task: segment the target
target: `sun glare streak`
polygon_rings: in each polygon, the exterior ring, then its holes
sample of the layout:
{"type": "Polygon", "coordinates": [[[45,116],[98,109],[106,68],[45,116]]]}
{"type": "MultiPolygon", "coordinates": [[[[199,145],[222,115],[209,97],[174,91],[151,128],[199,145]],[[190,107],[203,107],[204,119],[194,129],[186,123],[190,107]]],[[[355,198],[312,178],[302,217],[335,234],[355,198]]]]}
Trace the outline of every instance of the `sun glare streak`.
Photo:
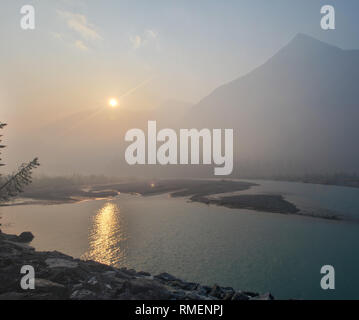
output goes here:
{"type": "Polygon", "coordinates": [[[115,265],[125,260],[125,256],[124,243],[127,239],[124,232],[124,227],[119,207],[112,203],[106,203],[97,213],[93,220],[89,238],[89,249],[83,256],[84,259],[89,259],[110,265],[115,265]]]}
{"type": "MultiPolygon", "coordinates": [[[[134,87],[120,96],[119,97],[118,99],[113,98],[109,99],[108,104],[110,107],[115,108],[119,105],[118,104],[119,99],[126,97],[130,95],[140,88],[146,85],[152,80],[156,77],[154,76],[142,82],[138,85],[134,87]]],[[[81,125],[92,118],[96,115],[105,110],[108,109],[108,106],[102,106],[95,110],[85,117],[79,120],[70,127],[65,130],[64,129],[63,135],[69,134],[68,133],[81,125]]]]}
{"type": "Polygon", "coordinates": [[[133,88],[128,91],[120,96],[120,98],[123,98],[131,94],[140,88],[144,86],[149,83],[149,82],[155,78],[154,76],[150,78],[140,83],[140,84],[133,88]]]}

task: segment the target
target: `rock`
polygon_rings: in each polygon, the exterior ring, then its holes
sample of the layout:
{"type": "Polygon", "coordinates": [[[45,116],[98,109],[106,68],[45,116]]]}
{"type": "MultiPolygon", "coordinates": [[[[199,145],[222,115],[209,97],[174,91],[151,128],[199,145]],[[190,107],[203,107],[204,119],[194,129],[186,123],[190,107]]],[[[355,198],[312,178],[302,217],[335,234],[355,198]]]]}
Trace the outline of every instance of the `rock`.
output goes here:
{"type": "Polygon", "coordinates": [[[136,278],[135,277],[121,271],[117,271],[119,272],[116,272],[116,278],[124,279],[128,280],[136,278]]]}
{"type": "Polygon", "coordinates": [[[186,296],[186,293],[184,291],[180,290],[178,291],[173,291],[171,292],[171,296],[173,299],[174,300],[184,300],[186,296]]]}
{"type": "Polygon", "coordinates": [[[23,251],[30,250],[34,250],[34,248],[25,243],[15,242],[17,241],[11,241],[5,240],[4,242],[12,245],[14,249],[17,249],[23,251]]]}
{"type": "Polygon", "coordinates": [[[91,278],[86,282],[90,285],[95,286],[98,284],[98,281],[95,276],[91,278]]]}
{"type": "Polygon", "coordinates": [[[134,276],[138,273],[133,269],[121,268],[120,271],[127,275],[132,276],[134,276]]]}
{"type": "Polygon", "coordinates": [[[185,296],[185,300],[201,300],[202,297],[197,294],[193,292],[188,292],[185,296]]]}
{"type": "Polygon", "coordinates": [[[142,272],[137,272],[136,275],[139,276],[144,277],[148,277],[152,275],[150,273],[141,271],[142,272]]]}
{"type": "Polygon", "coordinates": [[[115,271],[107,271],[102,273],[103,275],[104,276],[108,278],[111,278],[116,277],[117,272],[115,271]]]}
{"type": "Polygon", "coordinates": [[[168,281],[168,285],[185,290],[192,291],[196,290],[199,285],[200,284],[189,282],[185,282],[181,280],[178,279],[173,281],[168,281]]]}
{"type": "Polygon", "coordinates": [[[170,299],[171,295],[167,288],[159,283],[157,283],[152,280],[141,278],[137,278],[139,279],[134,279],[130,281],[126,281],[119,292],[120,294],[120,298],[124,299],[128,299],[129,295],[134,299],[144,300],[142,299],[150,300],[165,300],[170,299]]]}
{"type": "Polygon", "coordinates": [[[80,289],[75,291],[71,294],[70,299],[75,300],[92,300],[96,298],[96,294],[91,291],[87,289],[80,289]]]}
{"type": "Polygon", "coordinates": [[[244,291],[245,292],[241,292],[250,298],[258,297],[259,295],[260,294],[256,293],[244,291]]]}
{"type": "Polygon", "coordinates": [[[165,281],[171,281],[178,280],[177,278],[167,273],[161,273],[161,274],[154,276],[154,278],[159,279],[165,281]]]}
{"type": "Polygon", "coordinates": [[[233,292],[229,292],[225,294],[223,300],[228,301],[228,300],[232,300],[232,298],[234,294],[233,292]]]}
{"type": "Polygon", "coordinates": [[[183,283],[182,288],[182,289],[186,290],[195,291],[199,285],[198,283],[188,282],[181,282],[183,283]]]}
{"type": "Polygon", "coordinates": [[[75,291],[83,288],[83,284],[81,283],[79,283],[74,285],[73,286],[72,288],[74,292],[75,291]]]}
{"type": "Polygon", "coordinates": [[[203,296],[208,295],[208,294],[211,290],[211,287],[203,285],[198,285],[197,290],[198,294],[203,295],[203,296]]]}
{"type": "Polygon", "coordinates": [[[65,260],[67,259],[55,258],[49,258],[45,260],[45,263],[51,268],[74,268],[78,267],[78,263],[73,261],[65,260]]]}
{"type": "Polygon", "coordinates": [[[214,285],[212,288],[212,289],[209,294],[210,296],[220,299],[222,299],[223,295],[224,295],[222,289],[218,285],[214,285]]]}
{"type": "Polygon", "coordinates": [[[35,292],[48,292],[54,294],[58,294],[56,295],[62,296],[67,292],[66,287],[58,283],[53,282],[48,280],[39,278],[35,278],[35,292]]]}
{"type": "Polygon", "coordinates": [[[270,294],[272,293],[266,293],[262,295],[259,295],[250,299],[251,300],[274,300],[274,297],[270,294]]]}
{"type": "Polygon", "coordinates": [[[244,301],[249,300],[249,297],[241,292],[237,292],[232,296],[231,300],[238,301],[244,301]]]}
{"type": "Polygon", "coordinates": [[[34,235],[30,232],[24,232],[20,234],[18,238],[19,238],[18,241],[22,242],[27,243],[31,242],[34,238],[34,235]]]}
{"type": "Polygon", "coordinates": [[[7,300],[24,300],[29,298],[29,295],[26,293],[12,292],[8,292],[10,293],[6,293],[0,294],[0,301],[7,300]]]}

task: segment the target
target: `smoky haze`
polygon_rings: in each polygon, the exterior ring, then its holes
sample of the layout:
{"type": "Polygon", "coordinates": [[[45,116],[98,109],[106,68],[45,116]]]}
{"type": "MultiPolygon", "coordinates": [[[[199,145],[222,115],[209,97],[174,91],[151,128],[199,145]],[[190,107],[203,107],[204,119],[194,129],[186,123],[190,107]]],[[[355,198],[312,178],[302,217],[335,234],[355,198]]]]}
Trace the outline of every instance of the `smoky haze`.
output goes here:
{"type": "Polygon", "coordinates": [[[53,174],[68,174],[73,173],[114,175],[119,176],[181,176],[213,176],[213,166],[130,166],[125,162],[124,153],[128,144],[124,140],[126,131],[133,128],[142,128],[146,133],[148,120],[156,120],[159,128],[234,128],[234,176],[267,176],[281,174],[331,173],[340,172],[359,172],[359,152],[357,147],[359,110],[358,106],[359,50],[343,50],[300,33],[265,63],[246,75],[216,89],[194,106],[180,101],[169,101],[152,109],[123,109],[109,110],[105,108],[86,109],[43,123],[28,124],[25,119],[9,126],[5,133],[10,135],[5,141],[9,146],[7,162],[11,164],[16,163],[15,159],[30,158],[34,155],[39,156],[42,164],[42,172],[53,174]],[[17,135],[16,131],[20,126],[25,134],[17,135]]]}

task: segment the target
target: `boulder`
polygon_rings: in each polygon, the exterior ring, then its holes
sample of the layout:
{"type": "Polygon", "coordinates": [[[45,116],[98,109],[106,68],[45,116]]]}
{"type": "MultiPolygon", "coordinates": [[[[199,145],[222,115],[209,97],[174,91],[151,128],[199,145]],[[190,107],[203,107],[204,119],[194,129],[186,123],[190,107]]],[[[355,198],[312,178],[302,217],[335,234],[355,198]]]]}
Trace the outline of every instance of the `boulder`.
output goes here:
{"type": "Polygon", "coordinates": [[[93,292],[87,289],[79,289],[81,290],[76,290],[71,294],[70,299],[75,300],[92,300],[96,298],[96,294],[93,292]]]}
{"type": "Polygon", "coordinates": [[[210,296],[220,299],[222,299],[224,295],[223,291],[220,286],[216,285],[215,284],[212,288],[212,289],[209,294],[210,296]]]}
{"type": "Polygon", "coordinates": [[[45,260],[45,262],[48,266],[50,268],[74,268],[78,267],[78,263],[74,261],[58,258],[49,258],[45,260]]]}
{"type": "Polygon", "coordinates": [[[256,296],[256,297],[251,298],[251,300],[274,300],[274,297],[270,294],[272,293],[264,293],[266,294],[256,296]]]}
{"type": "Polygon", "coordinates": [[[177,278],[172,275],[168,273],[162,273],[160,274],[155,276],[153,276],[157,279],[165,281],[174,281],[179,279],[177,278]]]}
{"type": "Polygon", "coordinates": [[[249,300],[249,297],[243,293],[239,291],[239,292],[234,293],[234,294],[231,299],[231,300],[238,301],[244,301],[249,300]]]}
{"type": "Polygon", "coordinates": [[[28,243],[30,242],[34,239],[34,235],[30,232],[23,232],[19,235],[18,240],[20,242],[28,243]]]}
{"type": "Polygon", "coordinates": [[[167,288],[159,283],[154,282],[153,280],[149,280],[144,278],[139,278],[124,282],[122,287],[118,292],[120,295],[119,299],[128,299],[127,297],[131,296],[132,299],[147,300],[165,300],[170,299],[171,295],[167,288]]]}
{"type": "Polygon", "coordinates": [[[64,296],[66,292],[67,291],[65,286],[55,282],[50,281],[50,280],[38,278],[35,278],[35,292],[45,292],[50,293],[56,295],[60,297],[64,296]]]}

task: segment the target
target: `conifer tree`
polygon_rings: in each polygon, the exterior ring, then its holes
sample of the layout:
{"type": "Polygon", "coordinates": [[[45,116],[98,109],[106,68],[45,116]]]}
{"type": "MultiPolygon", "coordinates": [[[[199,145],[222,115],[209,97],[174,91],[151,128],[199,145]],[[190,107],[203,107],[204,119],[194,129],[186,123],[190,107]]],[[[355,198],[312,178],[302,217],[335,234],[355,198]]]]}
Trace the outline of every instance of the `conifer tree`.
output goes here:
{"type": "MultiPolygon", "coordinates": [[[[33,169],[39,166],[38,158],[36,158],[31,161],[27,163],[22,164],[17,171],[12,174],[5,177],[0,175],[0,201],[6,201],[16,196],[20,193],[24,191],[24,187],[30,184],[32,180],[31,179],[33,169]]],[[[0,156],[1,156],[1,149],[5,148],[5,146],[1,144],[1,139],[2,135],[0,135],[0,156]]],[[[0,122],[0,129],[2,129],[7,125],[0,122]]],[[[0,166],[5,166],[1,161],[1,157],[0,159],[0,166]]]]}

